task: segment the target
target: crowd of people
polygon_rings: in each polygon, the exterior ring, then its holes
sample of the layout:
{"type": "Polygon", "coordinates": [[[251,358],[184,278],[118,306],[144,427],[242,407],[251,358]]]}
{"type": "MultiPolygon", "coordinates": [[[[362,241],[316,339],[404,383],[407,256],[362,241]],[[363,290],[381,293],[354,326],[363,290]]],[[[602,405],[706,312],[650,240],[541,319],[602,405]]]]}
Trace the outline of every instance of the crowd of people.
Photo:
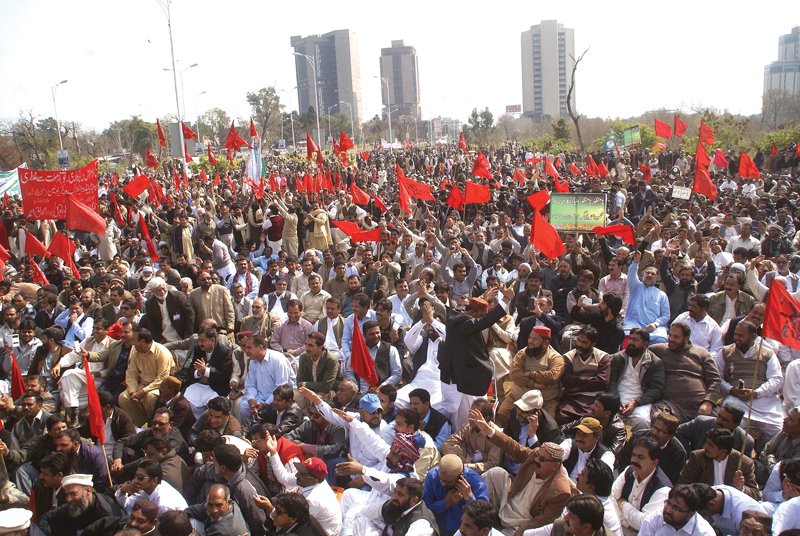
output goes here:
{"type": "Polygon", "coordinates": [[[99,210],[107,225],[103,235],[65,228],[63,221],[28,221],[19,198],[5,198],[2,216],[9,254],[0,279],[2,358],[0,374],[0,533],[43,535],[372,536],[741,535],[798,534],[800,520],[800,350],[761,335],[771,284],[780,283],[792,297],[800,296],[800,229],[798,158],[794,146],[756,160],[761,177],[743,179],[730,153],[728,167],[710,167],[719,197],[673,198],[674,186],[692,186],[695,162],[682,151],[621,150],[585,157],[509,144],[486,152],[492,179],[471,176],[476,155],[454,147],[420,147],[311,158],[265,157],[263,178],[245,177],[245,168],[215,179],[213,172],[188,178],[178,161],[154,170],[134,166],[131,178],[105,172],[99,179],[99,210]],[[634,239],[563,230],[564,254],[549,259],[534,246],[532,194],[563,188],[564,179],[572,192],[606,193],[607,223],[630,226],[634,239]],[[450,193],[470,181],[489,185],[489,202],[458,206],[450,193]],[[75,246],[72,259],[30,254],[34,239],[47,246],[61,233],[75,246]],[[95,381],[104,427],[102,442],[88,415],[87,374],[95,381]],[[143,173],[160,186],[133,199],[122,188],[143,173]],[[418,182],[410,196],[398,173],[418,182]]]}

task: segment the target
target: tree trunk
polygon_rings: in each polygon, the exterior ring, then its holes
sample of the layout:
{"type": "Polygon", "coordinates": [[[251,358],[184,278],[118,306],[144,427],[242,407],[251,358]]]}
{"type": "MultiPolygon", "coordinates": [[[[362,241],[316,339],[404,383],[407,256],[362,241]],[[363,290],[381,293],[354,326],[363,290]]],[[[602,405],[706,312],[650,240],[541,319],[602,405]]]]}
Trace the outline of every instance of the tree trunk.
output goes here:
{"type": "Polygon", "coordinates": [[[584,154],[586,153],[579,122],[581,116],[572,108],[571,98],[574,90],[575,80],[575,74],[579,64],[589,49],[587,48],[576,60],[573,56],[574,63],[571,75],[570,83],[567,98],[567,105],[568,113],[576,129],[576,133],[581,152],[584,154]]]}

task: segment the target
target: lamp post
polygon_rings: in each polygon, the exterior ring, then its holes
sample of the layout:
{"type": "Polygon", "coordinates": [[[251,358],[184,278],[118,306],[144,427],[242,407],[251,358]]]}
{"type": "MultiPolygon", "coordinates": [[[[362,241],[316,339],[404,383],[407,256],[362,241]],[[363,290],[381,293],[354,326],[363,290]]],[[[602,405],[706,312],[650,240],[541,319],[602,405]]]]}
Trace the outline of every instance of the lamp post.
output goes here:
{"type": "Polygon", "coordinates": [[[195,97],[195,103],[194,103],[196,114],[197,112],[197,132],[198,142],[199,140],[202,144],[202,138],[200,128],[200,116],[197,104],[197,98],[201,96],[206,94],[207,92],[205,90],[198,93],[195,97]]]}
{"type": "Polygon", "coordinates": [[[64,149],[62,137],[60,130],[60,124],[57,110],[55,94],[57,87],[68,82],[68,80],[63,80],[51,87],[52,98],[54,107],[55,118],[56,122],[59,141],[61,151],[65,150],[64,149]]]}
{"type": "MultiPolygon", "coordinates": [[[[170,0],[156,0],[161,7],[165,14],[167,21],[170,45],[170,49],[174,89],[178,124],[182,120],[178,90],[178,73],[176,67],[176,63],[174,51],[174,44],[171,23],[171,19],[170,0]]],[[[179,159],[183,162],[185,157],[184,152],[184,140],[182,127],[179,124],[178,133],[179,131],[180,151],[179,159]]]]}
{"type": "Polygon", "coordinates": [[[389,143],[392,144],[393,142],[392,128],[391,107],[391,93],[388,78],[380,76],[376,76],[373,78],[380,78],[381,82],[386,85],[387,95],[388,126],[389,130],[389,143]]]}
{"type": "Polygon", "coordinates": [[[294,52],[291,54],[303,57],[308,61],[311,66],[314,79],[315,110],[316,121],[317,131],[317,140],[318,144],[321,143],[321,133],[319,123],[319,115],[320,111],[319,104],[317,76],[315,61],[311,56],[296,52],[294,52]]]}
{"type": "Polygon", "coordinates": [[[333,138],[332,134],[331,123],[331,116],[330,114],[332,109],[338,107],[338,103],[327,108],[328,121],[329,133],[329,137],[333,138]]]}
{"type": "Polygon", "coordinates": [[[352,108],[350,104],[344,101],[339,101],[339,104],[343,104],[348,107],[349,112],[351,121],[351,135],[354,140],[355,138],[355,132],[354,128],[355,128],[353,117],[352,108]]]}

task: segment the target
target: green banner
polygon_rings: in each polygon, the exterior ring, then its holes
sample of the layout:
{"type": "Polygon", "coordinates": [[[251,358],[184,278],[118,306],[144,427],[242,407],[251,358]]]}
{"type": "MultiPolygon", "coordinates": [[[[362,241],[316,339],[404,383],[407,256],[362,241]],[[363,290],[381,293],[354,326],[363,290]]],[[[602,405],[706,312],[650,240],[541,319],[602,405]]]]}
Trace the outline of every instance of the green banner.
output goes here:
{"type": "Polygon", "coordinates": [[[637,145],[641,144],[641,135],[639,125],[634,127],[626,128],[623,132],[623,141],[625,146],[637,145]]]}
{"type": "Polygon", "coordinates": [[[550,204],[550,222],[557,231],[570,231],[591,232],[595,226],[604,226],[606,222],[606,193],[552,193],[550,204]]]}

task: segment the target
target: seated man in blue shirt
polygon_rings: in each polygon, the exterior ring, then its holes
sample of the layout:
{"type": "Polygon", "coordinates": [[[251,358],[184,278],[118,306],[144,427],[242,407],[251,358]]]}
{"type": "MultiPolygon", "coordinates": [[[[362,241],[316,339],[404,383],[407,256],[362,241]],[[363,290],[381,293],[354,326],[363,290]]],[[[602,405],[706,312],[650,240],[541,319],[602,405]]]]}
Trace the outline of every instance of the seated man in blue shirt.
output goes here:
{"type": "Polygon", "coordinates": [[[478,500],[488,500],[488,492],[482,477],[474,470],[464,467],[461,459],[456,454],[448,454],[441,458],[439,466],[432,469],[428,472],[424,482],[423,502],[434,515],[439,529],[442,536],[454,534],[459,528],[465,505],[478,500]]]}
{"type": "Polygon", "coordinates": [[[420,416],[420,429],[424,431],[433,438],[437,448],[440,452],[444,441],[452,434],[452,426],[448,419],[441,413],[431,407],[430,401],[431,397],[429,392],[422,388],[413,389],[409,394],[410,409],[414,409],[420,416]]]}
{"type": "Polygon", "coordinates": [[[65,333],[63,344],[71,349],[77,344],[81,342],[93,332],[94,319],[84,313],[83,306],[78,297],[71,297],[69,307],[62,312],[55,320],[55,324],[63,328],[65,333]]]}

